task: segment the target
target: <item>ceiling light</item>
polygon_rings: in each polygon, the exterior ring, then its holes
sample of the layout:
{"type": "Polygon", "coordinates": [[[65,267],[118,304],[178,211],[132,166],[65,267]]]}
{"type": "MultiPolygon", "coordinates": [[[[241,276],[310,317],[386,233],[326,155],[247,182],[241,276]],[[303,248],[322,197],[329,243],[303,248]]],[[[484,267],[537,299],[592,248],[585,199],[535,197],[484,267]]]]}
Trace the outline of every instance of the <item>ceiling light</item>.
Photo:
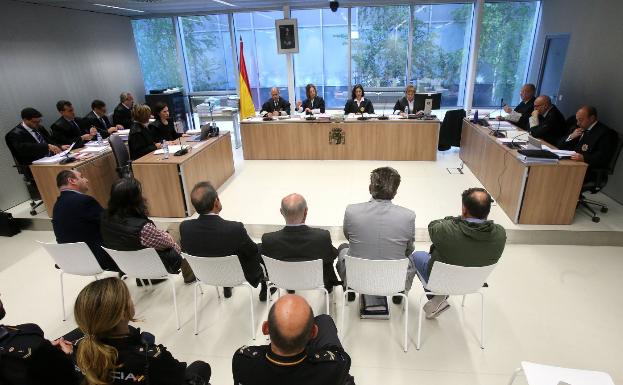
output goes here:
{"type": "Polygon", "coordinates": [[[222,0],[212,0],[215,2],[225,5],[232,7],[236,7],[236,5],[232,4],[222,0]]]}
{"type": "Polygon", "coordinates": [[[103,7],[111,8],[121,10],[123,10],[135,12],[143,13],[146,11],[140,10],[132,9],[114,6],[96,3],[92,5],[103,7]]]}

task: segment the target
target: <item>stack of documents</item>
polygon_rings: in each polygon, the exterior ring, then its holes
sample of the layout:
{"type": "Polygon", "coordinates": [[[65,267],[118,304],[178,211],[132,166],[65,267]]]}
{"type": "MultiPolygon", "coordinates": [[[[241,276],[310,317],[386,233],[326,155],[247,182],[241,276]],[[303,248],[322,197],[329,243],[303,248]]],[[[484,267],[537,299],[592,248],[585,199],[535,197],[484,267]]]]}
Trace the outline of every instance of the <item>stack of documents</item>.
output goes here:
{"type": "MultiPolygon", "coordinates": [[[[169,150],[169,153],[172,154],[182,149],[182,148],[186,148],[190,146],[186,145],[170,145],[168,146],[169,150]]],[[[154,152],[155,155],[164,154],[164,150],[163,149],[159,149],[155,151],[154,152]]]]}

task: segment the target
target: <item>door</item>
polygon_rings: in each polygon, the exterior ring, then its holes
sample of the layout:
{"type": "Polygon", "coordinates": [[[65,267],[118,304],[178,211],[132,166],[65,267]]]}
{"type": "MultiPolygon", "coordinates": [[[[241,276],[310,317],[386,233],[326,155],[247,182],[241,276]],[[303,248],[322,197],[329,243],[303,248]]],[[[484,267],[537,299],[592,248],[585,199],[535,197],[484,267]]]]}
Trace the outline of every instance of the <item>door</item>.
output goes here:
{"type": "Polygon", "coordinates": [[[543,59],[539,75],[539,85],[537,95],[547,95],[551,97],[553,103],[556,104],[558,100],[559,91],[562,73],[570,37],[570,35],[566,34],[564,35],[550,35],[545,37],[545,42],[543,59]]]}

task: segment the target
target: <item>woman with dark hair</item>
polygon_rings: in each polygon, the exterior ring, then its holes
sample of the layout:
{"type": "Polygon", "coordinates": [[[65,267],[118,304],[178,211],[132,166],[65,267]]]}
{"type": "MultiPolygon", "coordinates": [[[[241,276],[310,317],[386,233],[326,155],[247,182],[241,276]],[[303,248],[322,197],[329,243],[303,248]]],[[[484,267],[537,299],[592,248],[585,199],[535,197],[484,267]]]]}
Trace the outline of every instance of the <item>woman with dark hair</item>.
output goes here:
{"type": "Polygon", "coordinates": [[[372,114],[374,113],[374,109],[372,103],[369,99],[364,98],[365,93],[361,83],[354,86],[351,94],[352,98],[346,102],[344,109],[344,114],[348,114],[352,113],[357,114],[361,114],[365,113],[372,114]]]}
{"type": "MultiPolygon", "coordinates": [[[[159,229],[148,217],[148,210],[146,202],[142,195],[141,183],[136,179],[132,178],[123,178],[118,180],[112,185],[108,208],[102,213],[100,225],[104,247],[122,251],[132,251],[147,248],[154,248],[158,253],[168,273],[177,274],[181,267],[185,283],[193,282],[195,277],[187,263],[180,255],[181,249],[168,232],[159,229]]],[[[137,278],[137,284],[141,284],[137,278]]]]}
{"type": "Polygon", "coordinates": [[[76,365],[76,370],[84,377],[83,384],[91,385],[123,384],[141,382],[151,385],[170,384],[208,384],[211,373],[210,365],[202,361],[196,361],[187,367],[185,362],[177,361],[163,345],[155,345],[153,336],[129,325],[129,321],[134,321],[135,309],[128,289],[124,282],[114,276],[92,282],[81,290],[75,302],[74,315],[79,328],[71,332],[56,342],[71,356],[76,365]]]}
{"type": "Polygon", "coordinates": [[[302,102],[297,100],[297,111],[302,113],[309,114],[325,113],[325,103],[322,97],[317,95],[317,90],[315,85],[310,83],[306,85],[306,97],[307,99],[302,102]]]}
{"type": "Polygon", "coordinates": [[[181,137],[189,135],[178,133],[175,129],[174,123],[172,119],[170,119],[170,113],[167,104],[163,102],[157,102],[154,106],[153,111],[152,111],[155,121],[149,124],[149,128],[152,135],[156,142],[162,142],[163,140],[170,141],[174,141],[181,137]]]}
{"type": "Polygon", "coordinates": [[[156,140],[148,126],[149,120],[151,113],[151,109],[146,105],[136,104],[132,110],[132,116],[133,120],[128,139],[128,145],[131,159],[135,160],[157,149],[161,148],[161,143],[156,140]]]}

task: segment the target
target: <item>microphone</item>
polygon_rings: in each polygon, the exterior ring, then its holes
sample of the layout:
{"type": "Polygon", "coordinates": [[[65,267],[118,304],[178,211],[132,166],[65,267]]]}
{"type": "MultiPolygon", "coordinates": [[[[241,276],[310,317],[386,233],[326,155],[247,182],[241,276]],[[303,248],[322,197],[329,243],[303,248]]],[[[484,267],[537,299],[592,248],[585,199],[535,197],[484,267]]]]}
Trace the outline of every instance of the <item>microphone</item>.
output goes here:
{"type": "MultiPolygon", "coordinates": [[[[377,117],[378,120],[388,120],[389,118],[389,117],[385,115],[385,111],[386,103],[383,103],[382,105],[383,107],[383,111],[382,116],[377,117]]],[[[378,100],[379,100],[379,104],[381,104],[381,98],[382,92],[377,92],[378,100]]]]}
{"type": "Polygon", "coordinates": [[[174,154],[174,156],[181,156],[186,154],[189,152],[188,147],[189,146],[184,147],[181,142],[181,138],[178,138],[178,141],[180,145],[180,150],[176,151],[174,154]]]}
{"type": "MultiPolygon", "coordinates": [[[[501,122],[502,121],[498,120],[496,129],[494,130],[492,130],[491,135],[492,135],[497,138],[503,138],[507,136],[504,133],[500,132],[500,126],[501,122]]],[[[500,112],[503,108],[504,99],[502,98],[501,98],[500,107],[500,112]]]]}
{"type": "Polygon", "coordinates": [[[516,136],[512,139],[510,143],[506,143],[507,146],[511,149],[519,149],[520,147],[519,145],[515,143],[515,140],[520,137],[525,135],[529,134],[529,132],[525,132],[516,136]]]}

